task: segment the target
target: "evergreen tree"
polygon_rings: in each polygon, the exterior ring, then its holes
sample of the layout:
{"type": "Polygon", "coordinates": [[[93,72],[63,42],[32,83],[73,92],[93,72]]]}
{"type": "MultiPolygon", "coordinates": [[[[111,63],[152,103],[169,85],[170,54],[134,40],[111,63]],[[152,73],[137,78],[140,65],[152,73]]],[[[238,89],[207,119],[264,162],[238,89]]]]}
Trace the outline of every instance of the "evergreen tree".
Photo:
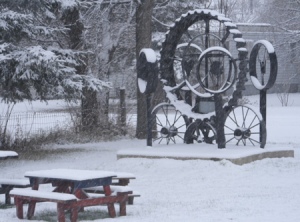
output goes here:
{"type": "Polygon", "coordinates": [[[78,2],[74,0],[65,1],[61,0],[0,0],[0,87],[1,97],[7,102],[17,102],[26,99],[30,100],[37,99],[46,100],[50,97],[62,97],[68,99],[78,98],[82,96],[82,92],[85,87],[97,91],[101,90],[103,86],[109,87],[109,84],[87,74],[81,67],[85,67],[87,54],[80,50],[80,31],[76,34],[81,27],[78,14],[78,2]]]}

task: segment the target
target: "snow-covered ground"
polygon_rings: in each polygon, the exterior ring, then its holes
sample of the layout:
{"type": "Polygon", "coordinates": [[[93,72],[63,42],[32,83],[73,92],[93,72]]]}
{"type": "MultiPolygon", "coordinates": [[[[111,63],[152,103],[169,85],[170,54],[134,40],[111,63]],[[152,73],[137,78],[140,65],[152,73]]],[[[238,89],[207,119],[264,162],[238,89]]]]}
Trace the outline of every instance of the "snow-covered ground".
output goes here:
{"type": "MultiPolygon", "coordinates": [[[[117,150],[136,148],[146,149],[146,141],[125,139],[120,141],[85,144],[79,144],[57,145],[45,148],[47,154],[42,155],[38,152],[34,152],[30,155],[26,154],[20,154],[20,158],[16,160],[6,160],[0,162],[0,177],[11,178],[22,178],[25,172],[35,170],[58,168],[69,168],[129,172],[135,174],[136,179],[131,181],[130,186],[142,196],[135,199],[135,204],[127,206],[127,217],[108,218],[106,206],[86,208],[85,212],[79,213],[79,221],[94,221],[151,222],[155,221],[160,222],[188,221],[223,222],[229,221],[246,222],[261,221],[270,222],[300,222],[300,213],[299,209],[300,203],[300,138],[299,134],[300,118],[300,94],[290,94],[290,105],[282,108],[276,94],[268,96],[267,124],[268,136],[266,148],[274,146],[289,147],[295,149],[295,158],[266,159],[239,166],[225,160],[219,162],[199,160],[147,159],[140,158],[124,159],[117,160],[116,156],[117,150]]],[[[32,221],[56,221],[56,208],[54,203],[39,203],[36,208],[36,214],[32,221]]],[[[14,207],[4,209],[0,208],[0,222],[10,222],[19,221],[16,217],[14,207]]],[[[258,104],[258,96],[248,97],[253,106],[258,104]]],[[[50,186],[42,186],[41,189],[50,190],[50,186]]],[[[4,195],[0,195],[0,202],[4,203],[4,195]]],[[[209,145],[199,144],[199,148],[209,145]]],[[[182,145],[183,152],[187,145],[182,145]]],[[[157,146],[150,149],[159,149],[157,146]]],[[[252,149],[259,149],[257,146],[252,149]]]]}

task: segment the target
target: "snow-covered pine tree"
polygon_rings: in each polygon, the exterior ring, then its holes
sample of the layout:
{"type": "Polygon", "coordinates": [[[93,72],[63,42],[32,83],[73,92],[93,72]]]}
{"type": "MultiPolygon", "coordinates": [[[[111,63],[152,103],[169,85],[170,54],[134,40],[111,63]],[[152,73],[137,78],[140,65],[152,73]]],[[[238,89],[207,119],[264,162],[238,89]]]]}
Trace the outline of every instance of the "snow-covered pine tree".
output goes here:
{"type": "Polygon", "coordinates": [[[80,98],[85,87],[99,92],[103,87],[109,87],[109,83],[105,82],[86,73],[84,69],[79,69],[85,65],[87,53],[80,50],[78,46],[81,36],[73,35],[72,21],[79,26],[78,18],[72,17],[79,6],[77,0],[62,1],[64,0],[0,0],[0,86],[1,98],[7,102],[17,102],[25,99],[32,100],[37,99],[46,100],[50,97],[59,97],[67,99],[71,99],[80,98]]]}

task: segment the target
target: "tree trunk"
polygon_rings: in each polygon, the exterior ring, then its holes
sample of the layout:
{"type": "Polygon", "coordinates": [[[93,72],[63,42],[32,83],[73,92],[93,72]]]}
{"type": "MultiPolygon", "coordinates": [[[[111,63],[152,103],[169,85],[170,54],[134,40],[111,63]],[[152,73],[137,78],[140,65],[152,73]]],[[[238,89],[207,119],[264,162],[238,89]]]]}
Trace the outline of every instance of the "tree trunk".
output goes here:
{"type": "MultiPolygon", "coordinates": [[[[84,89],[82,93],[83,95],[81,99],[82,130],[86,131],[87,130],[91,130],[99,124],[99,113],[98,111],[99,105],[97,101],[97,94],[95,91],[84,89]]],[[[68,30],[70,49],[78,49],[81,47],[82,43],[81,39],[82,37],[84,27],[80,20],[80,13],[78,8],[71,8],[65,11],[62,17],[65,25],[69,30],[68,30]]],[[[87,65],[83,65],[76,67],[77,73],[82,75],[87,73],[86,72],[87,65]]],[[[87,64],[87,60],[86,62],[85,64],[87,64]]]]}
{"type": "Polygon", "coordinates": [[[84,98],[81,99],[81,122],[82,126],[81,130],[84,131],[90,131],[96,128],[99,123],[99,105],[95,100],[94,98],[97,98],[97,92],[95,91],[85,89],[83,92],[84,98]]]}
{"type": "MultiPolygon", "coordinates": [[[[152,13],[154,5],[154,0],[144,0],[137,6],[136,17],[136,57],[138,60],[140,50],[143,48],[150,48],[152,40],[152,13]]],[[[139,139],[146,139],[147,135],[147,113],[146,100],[146,96],[137,90],[137,118],[136,137],[139,139]]]]}

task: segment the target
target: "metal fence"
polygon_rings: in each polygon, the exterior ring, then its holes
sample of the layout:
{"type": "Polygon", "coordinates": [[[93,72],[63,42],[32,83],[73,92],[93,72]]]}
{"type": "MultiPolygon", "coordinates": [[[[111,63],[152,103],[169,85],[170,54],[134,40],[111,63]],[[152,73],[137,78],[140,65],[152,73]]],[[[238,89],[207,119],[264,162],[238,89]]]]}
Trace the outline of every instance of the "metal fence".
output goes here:
{"type": "Polygon", "coordinates": [[[71,117],[70,113],[66,112],[29,112],[23,113],[14,113],[9,116],[0,115],[0,132],[4,133],[4,129],[6,129],[6,135],[9,135],[12,139],[19,138],[29,138],[34,135],[52,131],[52,130],[63,129],[71,126],[72,124],[71,117]]]}
{"type": "MultiPolygon", "coordinates": [[[[71,115],[69,112],[24,112],[20,113],[14,113],[9,116],[4,115],[0,115],[0,133],[3,133],[6,128],[6,135],[9,135],[12,140],[17,139],[22,139],[27,138],[44,133],[48,133],[55,130],[60,130],[67,129],[73,126],[73,123],[71,115]]],[[[137,114],[127,114],[127,124],[135,125],[137,121],[137,114]]],[[[110,118],[118,119],[116,114],[111,114],[110,118]]]]}

